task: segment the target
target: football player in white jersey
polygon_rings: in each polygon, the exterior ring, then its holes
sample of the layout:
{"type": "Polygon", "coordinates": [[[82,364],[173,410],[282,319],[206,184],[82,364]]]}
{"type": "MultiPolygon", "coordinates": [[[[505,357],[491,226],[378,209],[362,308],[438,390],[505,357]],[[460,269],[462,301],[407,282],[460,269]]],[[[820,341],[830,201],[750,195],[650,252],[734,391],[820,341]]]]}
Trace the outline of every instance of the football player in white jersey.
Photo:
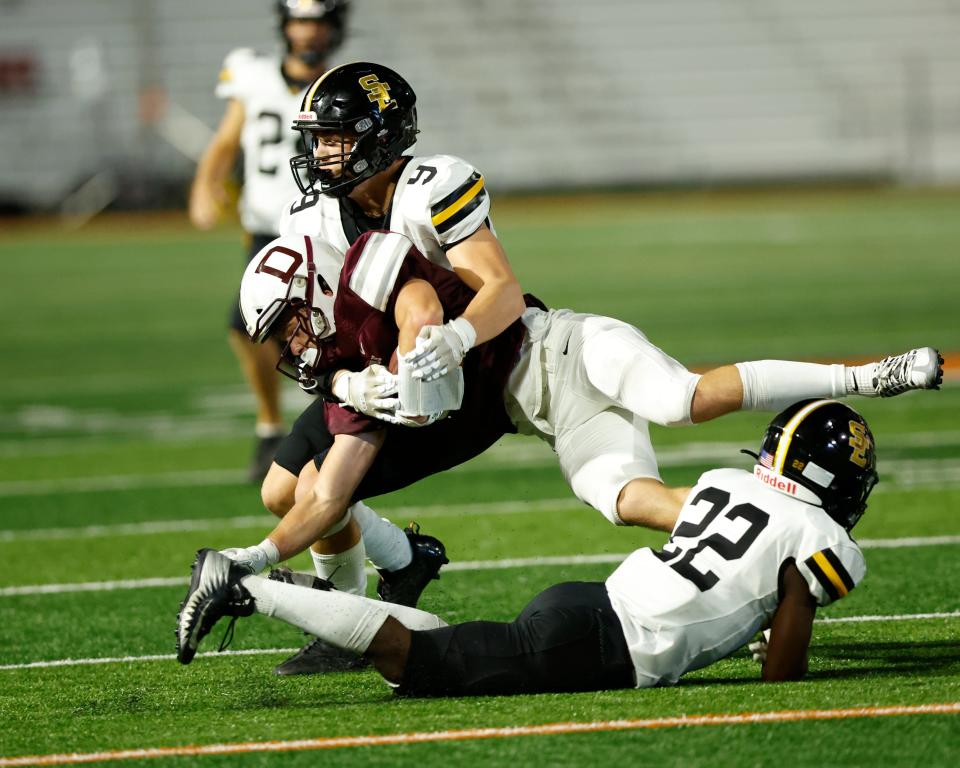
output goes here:
{"type": "MultiPolygon", "coordinates": [[[[343,39],[349,0],[277,0],[277,14],[286,49],[282,56],[260,54],[249,48],[238,48],[226,56],[215,95],[227,101],[226,113],[198,165],[189,200],[189,218],[199,229],[210,229],[218,221],[228,196],[226,184],[242,151],[243,161],[243,185],[240,203],[241,223],[248,236],[248,260],[276,235],[282,207],[297,190],[289,174],[289,158],[296,153],[296,141],[287,126],[299,110],[305,87],[327,69],[327,59],[343,39]]],[[[261,482],[284,433],[274,345],[253,345],[247,337],[235,307],[230,322],[229,340],[256,400],[256,449],[249,471],[250,481],[261,482]]]]}
{"type": "MultiPolygon", "coordinates": [[[[457,272],[477,293],[459,325],[469,348],[499,334],[522,314],[527,305],[488,216],[490,203],[483,176],[467,161],[448,155],[408,155],[417,138],[416,95],[401,75],[382,65],[362,62],[334,67],[309,85],[293,121],[303,140],[303,152],[289,163],[302,193],[287,203],[280,224],[281,233],[317,235],[343,253],[365,232],[387,228],[406,234],[432,262],[457,272]]],[[[382,577],[377,591],[387,600],[412,604],[446,559],[438,541],[409,529],[406,535],[360,502],[351,508],[352,522],[311,548],[318,576],[333,579],[338,589],[360,591],[365,583],[364,554],[378,566],[382,577]]],[[[294,506],[298,487],[307,488],[316,472],[315,460],[332,440],[325,422],[320,399],[303,413],[279,448],[261,489],[265,506],[281,518],[294,506]]],[[[340,376],[339,398],[358,408],[366,398],[373,402],[376,381],[359,372],[354,377],[340,376]]],[[[281,674],[310,672],[313,650],[321,670],[338,664],[325,649],[310,647],[276,671],[281,674]]],[[[330,396],[328,379],[318,386],[330,396]]]]}
{"type": "Polygon", "coordinates": [[[668,541],[662,549],[642,548],[631,554],[605,582],[557,584],[535,597],[511,623],[478,621],[449,626],[435,614],[351,595],[276,582],[256,576],[215,550],[200,550],[177,626],[178,660],[189,664],[199,643],[220,617],[258,613],[278,618],[352,652],[364,655],[402,695],[452,696],[592,690],[673,685],[686,673],[710,664],[742,648],[760,630],[769,628],[769,640],[759,651],[764,681],[797,680],[805,675],[815,610],[845,596],[865,577],[865,560],[850,532],[863,513],[877,479],[874,437],[864,419],[847,405],[830,399],[796,402],[774,418],[766,430],[753,472],[725,468],[704,473],[687,497],[668,541]]]}

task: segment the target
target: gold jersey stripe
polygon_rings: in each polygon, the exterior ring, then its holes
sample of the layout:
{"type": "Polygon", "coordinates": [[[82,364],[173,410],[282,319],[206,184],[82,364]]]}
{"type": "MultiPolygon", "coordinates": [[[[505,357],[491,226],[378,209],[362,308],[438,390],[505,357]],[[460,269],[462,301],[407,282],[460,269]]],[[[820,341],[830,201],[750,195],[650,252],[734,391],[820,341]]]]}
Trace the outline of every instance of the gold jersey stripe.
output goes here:
{"type": "Polygon", "coordinates": [[[441,224],[445,221],[453,216],[473,199],[484,188],[484,180],[482,175],[475,184],[457,200],[447,208],[432,217],[432,222],[435,227],[441,224]]]}
{"type": "Polygon", "coordinates": [[[782,474],[784,465],[793,436],[796,430],[807,416],[814,411],[823,406],[837,401],[831,400],[819,400],[809,404],[796,413],[785,426],[779,441],[775,455],[772,468],[774,472],[782,474]]]}
{"type": "Polygon", "coordinates": [[[823,574],[826,576],[836,589],[840,597],[847,595],[849,591],[846,585],[841,577],[833,567],[821,550],[813,555],[813,559],[820,568],[823,574]]]}

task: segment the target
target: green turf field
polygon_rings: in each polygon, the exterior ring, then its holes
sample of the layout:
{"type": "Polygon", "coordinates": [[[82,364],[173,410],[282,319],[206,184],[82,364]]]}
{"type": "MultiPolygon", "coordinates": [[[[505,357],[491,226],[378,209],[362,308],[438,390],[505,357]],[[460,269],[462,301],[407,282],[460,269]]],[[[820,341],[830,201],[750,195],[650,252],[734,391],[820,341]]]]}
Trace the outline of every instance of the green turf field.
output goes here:
{"type": "MultiPolygon", "coordinates": [[[[262,652],[199,658],[185,669],[172,658],[174,620],[195,549],[255,544],[271,527],[255,488],[241,482],[250,447],[251,405],[224,341],[225,321],[242,265],[236,229],[197,235],[176,218],[108,219],[74,234],[47,227],[0,229],[3,374],[0,397],[0,767],[25,756],[621,720],[960,703],[960,389],[953,378],[941,391],[858,403],[877,435],[882,481],[858,530],[870,571],[857,591],[823,612],[813,640],[808,681],[774,686],[757,683],[758,670],[744,652],[690,676],[674,689],[444,701],[397,701],[373,671],[281,680],[270,669],[303,640],[293,629],[256,617],[240,622],[230,650],[262,652]]],[[[689,366],[756,358],[840,359],[879,356],[926,344],[959,353],[960,194],[830,193],[568,198],[496,203],[496,226],[523,284],[549,304],[618,315],[689,366]]],[[[531,439],[511,438],[469,465],[377,501],[375,507],[402,524],[414,518],[445,542],[453,563],[421,603],[449,620],[509,619],[538,589],[566,579],[604,579],[624,552],[663,540],[657,533],[615,528],[573,501],[547,449],[531,439]]],[[[672,765],[955,765],[960,749],[960,716],[952,713],[655,728],[234,754],[151,757],[144,765],[517,765],[610,764],[630,760],[672,765]]],[[[737,448],[755,446],[767,419],[763,414],[740,414],[699,428],[653,431],[666,481],[691,482],[707,467],[745,464],[737,448]]],[[[305,402],[293,388],[286,399],[291,418],[305,402]]],[[[203,647],[215,651],[219,628],[203,647]]]]}

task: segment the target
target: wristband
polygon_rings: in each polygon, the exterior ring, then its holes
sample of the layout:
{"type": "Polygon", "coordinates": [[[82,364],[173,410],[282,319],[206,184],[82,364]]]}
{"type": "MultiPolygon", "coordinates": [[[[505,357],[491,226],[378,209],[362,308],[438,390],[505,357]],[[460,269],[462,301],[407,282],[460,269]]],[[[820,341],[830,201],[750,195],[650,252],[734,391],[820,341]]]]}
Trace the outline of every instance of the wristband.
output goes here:
{"type": "Polygon", "coordinates": [[[476,343],[477,335],[476,331],[472,324],[465,317],[461,316],[449,322],[449,326],[453,329],[462,342],[464,355],[468,351],[473,348],[476,343]]]}

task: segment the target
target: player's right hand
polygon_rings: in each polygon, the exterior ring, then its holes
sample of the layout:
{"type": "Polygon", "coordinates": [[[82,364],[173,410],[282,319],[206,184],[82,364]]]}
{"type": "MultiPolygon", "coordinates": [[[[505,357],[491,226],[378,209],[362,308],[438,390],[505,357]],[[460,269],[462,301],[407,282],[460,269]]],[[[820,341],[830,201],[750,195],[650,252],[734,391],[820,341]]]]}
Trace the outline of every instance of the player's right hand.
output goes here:
{"type": "Polygon", "coordinates": [[[413,349],[404,355],[404,360],[412,369],[412,376],[430,383],[460,366],[467,352],[476,344],[477,332],[469,321],[461,316],[440,326],[428,325],[420,329],[413,349]]]}
{"type": "Polygon", "coordinates": [[[216,189],[204,184],[194,185],[191,191],[188,209],[189,218],[194,226],[202,230],[208,230],[214,227],[220,218],[227,199],[226,191],[222,189],[216,189]]]}
{"type": "Polygon", "coordinates": [[[769,641],[771,633],[771,629],[766,629],[758,634],[754,642],[749,643],[747,647],[752,655],[752,660],[762,665],[766,662],[769,641]]]}

